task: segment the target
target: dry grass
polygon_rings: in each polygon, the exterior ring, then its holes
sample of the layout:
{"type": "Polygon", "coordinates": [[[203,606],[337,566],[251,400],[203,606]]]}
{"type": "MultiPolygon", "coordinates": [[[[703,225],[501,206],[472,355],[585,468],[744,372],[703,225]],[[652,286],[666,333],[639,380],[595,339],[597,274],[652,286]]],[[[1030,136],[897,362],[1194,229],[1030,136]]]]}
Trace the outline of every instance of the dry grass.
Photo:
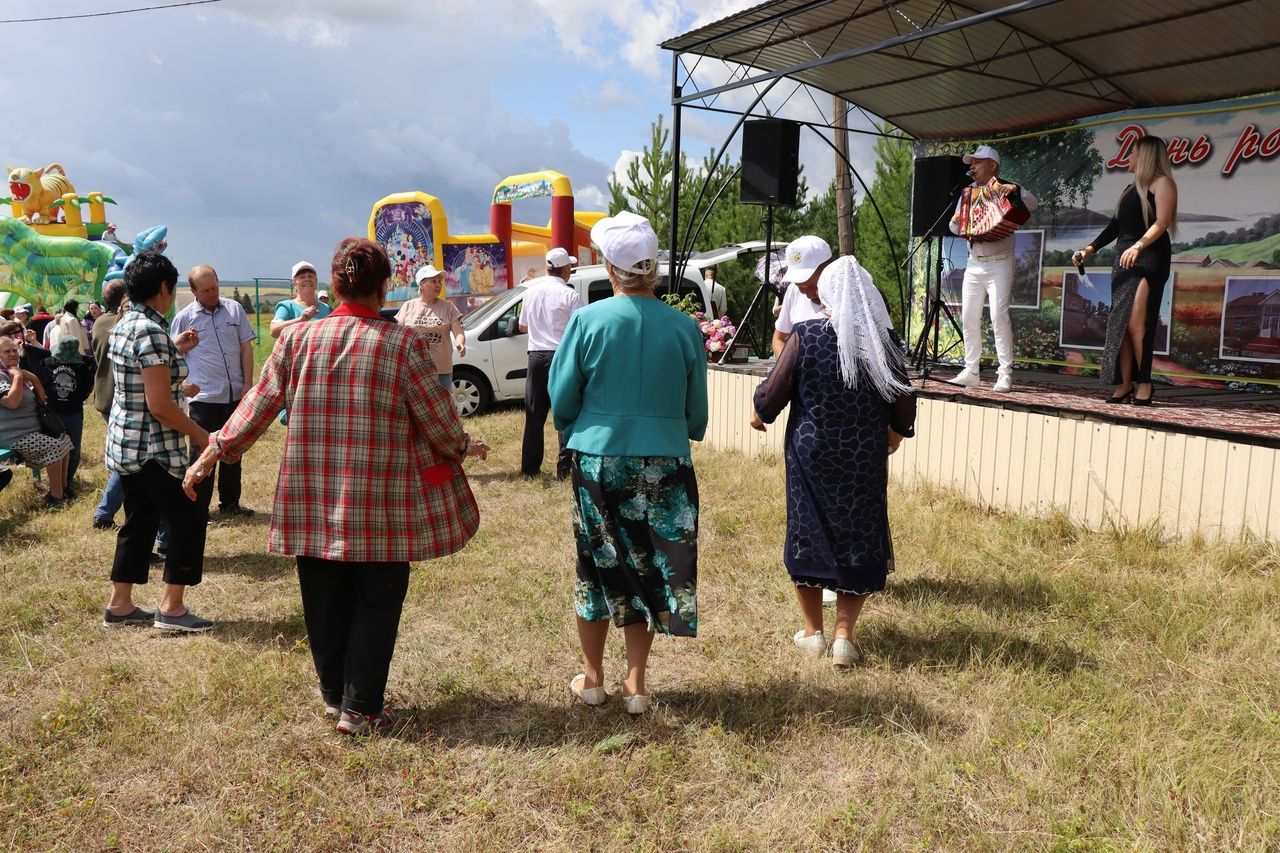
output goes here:
{"type": "MultiPolygon", "coordinates": [[[[656,643],[650,682],[659,700],[649,716],[631,721],[616,700],[596,711],[571,704],[564,684],[578,668],[570,597],[573,554],[566,487],[516,479],[520,414],[507,409],[473,425],[498,451],[470,468],[485,521],[462,555],[416,567],[388,694],[408,715],[397,736],[351,742],[321,720],[290,561],[265,555],[265,518],[211,529],[205,582],[189,600],[221,625],[209,636],[174,639],[146,630],[106,632],[99,625],[114,537],[90,530],[91,497],[53,514],[36,509],[35,492],[18,481],[0,499],[0,849],[415,850],[1230,850],[1280,850],[1280,593],[1275,545],[1165,543],[1142,531],[1089,536],[1060,518],[1034,520],[991,514],[938,490],[893,490],[892,501],[900,568],[858,629],[866,662],[846,675],[795,655],[789,641],[798,619],[780,559],[782,467],[778,461],[699,451],[696,458],[704,504],[700,638],[656,643]]],[[[246,461],[246,504],[267,508],[282,437],[275,427],[246,461]]],[[[89,451],[83,471],[98,486],[100,454],[89,451]]],[[[622,653],[616,637],[609,648],[615,692],[622,653]]],[[[85,446],[100,447],[101,424],[90,418],[85,446]]]]}

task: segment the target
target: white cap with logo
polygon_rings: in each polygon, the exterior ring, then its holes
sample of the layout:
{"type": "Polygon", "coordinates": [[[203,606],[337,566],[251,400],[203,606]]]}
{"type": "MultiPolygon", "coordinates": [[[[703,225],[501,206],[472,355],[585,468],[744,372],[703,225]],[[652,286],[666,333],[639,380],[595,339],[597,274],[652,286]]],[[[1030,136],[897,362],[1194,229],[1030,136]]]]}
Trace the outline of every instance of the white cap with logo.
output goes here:
{"type": "Polygon", "coordinates": [[[790,283],[804,282],[812,276],[819,266],[831,259],[832,253],[829,245],[822,238],[812,235],[804,235],[788,244],[784,258],[786,269],[782,281],[790,283]]]}
{"type": "Polygon", "coordinates": [[[437,276],[441,275],[441,271],[437,270],[432,264],[428,263],[419,268],[415,274],[415,283],[420,284],[427,280],[436,278],[437,276]]]}
{"type": "Polygon", "coordinates": [[[966,165],[970,165],[976,159],[991,159],[998,167],[1000,164],[1000,157],[997,151],[992,147],[988,145],[980,145],[971,153],[965,155],[961,158],[966,165]]]}
{"type": "Polygon", "coordinates": [[[310,262],[304,261],[299,261],[293,265],[291,273],[291,278],[296,278],[301,272],[310,270],[313,273],[317,273],[316,269],[310,262]]]}
{"type": "Polygon", "coordinates": [[[546,253],[546,262],[548,267],[552,269],[561,269],[566,266],[573,266],[577,264],[577,259],[564,249],[556,246],[546,253]]]}
{"type": "Polygon", "coordinates": [[[596,245],[609,263],[622,270],[633,273],[646,274],[656,269],[658,252],[658,239],[649,221],[643,217],[628,211],[621,211],[617,215],[600,219],[592,228],[590,233],[592,242],[596,245]]]}

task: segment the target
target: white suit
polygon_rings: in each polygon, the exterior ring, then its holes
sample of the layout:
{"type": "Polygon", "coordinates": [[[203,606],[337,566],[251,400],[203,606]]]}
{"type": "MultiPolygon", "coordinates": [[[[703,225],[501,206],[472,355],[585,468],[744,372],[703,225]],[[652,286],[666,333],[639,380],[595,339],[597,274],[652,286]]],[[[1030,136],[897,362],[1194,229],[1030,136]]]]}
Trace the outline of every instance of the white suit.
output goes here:
{"type": "MultiPolygon", "coordinates": [[[[998,376],[1012,376],[1013,338],[1009,314],[1013,276],[1015,235],[997,242],[971,242],[962,284],[961,305],[965,368],[977,376],[982,353],[981,316],[984,297],[990,298],[990,309],[998,366],[998,376]]],[[[1033,194],[1024,188],[1020,188],[1021,199],[1031,213],[1038,207],[1038,201],[1033,194]]],[[[959,234],[954,217],[949,226],[952,232],[959,234]]],[[[962,201],[957,201],[956,214],[958,215],[962,201]]]]}

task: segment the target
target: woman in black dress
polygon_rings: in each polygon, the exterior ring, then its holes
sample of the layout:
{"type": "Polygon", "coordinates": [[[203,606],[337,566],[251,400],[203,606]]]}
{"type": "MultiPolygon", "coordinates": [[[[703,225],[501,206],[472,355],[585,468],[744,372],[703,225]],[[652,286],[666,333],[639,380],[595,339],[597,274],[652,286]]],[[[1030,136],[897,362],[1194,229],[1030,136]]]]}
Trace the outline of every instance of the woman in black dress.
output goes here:
{"type": "Polygon", "coordinates": [[[793,581],[805,625],[794,637],[795,645],[815,655],[824,655],[822,590],[837,592],[832,659],[835,666],[850,666],[856,655],[850,636],[868,594],[882,590],[894,564],[887,509],[888,457],[903,438],[914,435],[915,399],[906,380],[902,351],[894,336],[884,303],[869,276],[852,257],[841,257],[827,267],[817,285],[826,317],[797,323],[773,370],[755,392],[752,426],[761,431],[790,403],[785,445],[787,516],[784,563],[793,581]]]}
{"type": "Polygon", "coordinates": [[[1135,180],[1122,191],[1113,219],[1095,241],[1075,255],[1078,264],[1114,240],[1124,248],[1113,264],[1111,310],[1108,318],[1102,366],[1102,381],[1115,387],[1109,403],[1122,403],[1131,400],[1134,405],[1150,405],[1154,392],[1151,375],[1155,333],[1163,294],[1169,276],[1171,259],[1171,234],[1175,229],[1177,192],[1164,140],[1149,135],[1138,141],[1127,165],[1135,180]]]}

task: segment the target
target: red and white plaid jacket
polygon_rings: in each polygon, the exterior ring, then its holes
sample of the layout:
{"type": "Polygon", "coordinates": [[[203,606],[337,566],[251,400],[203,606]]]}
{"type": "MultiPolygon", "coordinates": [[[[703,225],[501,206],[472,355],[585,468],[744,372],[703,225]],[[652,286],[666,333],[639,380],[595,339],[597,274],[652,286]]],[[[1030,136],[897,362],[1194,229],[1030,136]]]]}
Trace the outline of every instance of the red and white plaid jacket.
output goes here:
{"type": "Polygon", "coordinates": [[[448,555],[461,549],[478,528],[479,512],[461,466],[465,435],[448,393],[440,385],[424,338],[413,330],[385,320],[366,307],[347,304],[321,320],[288,328],[278,341],[255,387],[248,391],[229,420],[212,438],[225,461],[236,462],[286,407],[289,413],[288,432],[272,510],[269,550],[274,553],[354,562],[415,561],[448,555]]]}

